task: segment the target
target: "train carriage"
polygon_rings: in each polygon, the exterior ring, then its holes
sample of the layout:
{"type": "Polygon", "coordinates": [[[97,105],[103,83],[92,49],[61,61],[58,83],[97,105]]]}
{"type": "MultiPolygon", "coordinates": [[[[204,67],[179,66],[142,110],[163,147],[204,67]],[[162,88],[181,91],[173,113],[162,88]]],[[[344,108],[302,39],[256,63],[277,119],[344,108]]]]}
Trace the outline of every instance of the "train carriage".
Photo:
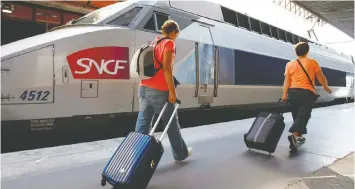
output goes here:
{"type": "Polygon", "coordinates": [[[135,117],[138,110],[137,88],[140,82],[129,77],[129,67],[130,59],[135,51],[144,44],[148,43],[160,34],[160,27],[168,18],[178,22],[181,32],[176,42],[177,50],[174,74],[181,84],[177,89],[178,95],[182,102],[182,111],[201,107],[219,108],[242,105],[255,106],[266,103],[275,103],[282,93],[283,75],[286,63],[295,58],[294,45],[300,41],[310,41],[310,57],[317,59],[328,79],[329,86],[333,89],[333,94],[326,94],[318,83],[317,88],[321,96],[317,102],[346,98],[354,98],[354,60],[352,56],[343,54],[276,27],[226,8],[215,3],[204,1],[189,2],[179,1],[124,1],[96,10],[74,21],[69,25],[58,27],[47,33],[20,40],[1,47],[2,97],[2,145],[17,146],[20,150],[30,140],[36,140],[40,143],[44,140],[43,136],[65,138],[71,134],[77,137],[86,132],[94,132],[101,128],[114,128],[115,132],[127,131],[126,125],[120,125],[121,120],[129,115],[135,117]]]}

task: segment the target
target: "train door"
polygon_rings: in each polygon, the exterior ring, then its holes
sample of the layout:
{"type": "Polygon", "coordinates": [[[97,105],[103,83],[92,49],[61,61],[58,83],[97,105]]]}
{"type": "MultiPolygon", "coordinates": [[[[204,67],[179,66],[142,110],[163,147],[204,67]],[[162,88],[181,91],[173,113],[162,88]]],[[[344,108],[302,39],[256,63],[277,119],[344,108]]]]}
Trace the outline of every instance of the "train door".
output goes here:
{"type": "Polygon", "coordinates": [[[196,50],[197,54],[196,59],[196,89],[196,96],[198,99],[198,103],[203,106],[212,104],[214,98],[217,94],[217,79],[216,58],[216,51],[210,29],[210,27],[199,24],[199,41],[196,45],[196,50]]]}

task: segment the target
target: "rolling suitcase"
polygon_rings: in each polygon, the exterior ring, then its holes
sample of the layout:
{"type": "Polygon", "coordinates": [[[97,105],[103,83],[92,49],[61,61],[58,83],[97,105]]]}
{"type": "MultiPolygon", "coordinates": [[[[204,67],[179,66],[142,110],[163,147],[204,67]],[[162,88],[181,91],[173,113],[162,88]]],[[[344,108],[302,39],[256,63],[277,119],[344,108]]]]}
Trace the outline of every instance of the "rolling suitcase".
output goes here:
{"type": "Polygon", "coordinates": [[[114,188],[121,189],[142,189],[146,188],[159,163],[164,151],[161,141],[166,133],[175,114],[181,102],[177,99],[177,103],[168,123],[159,140],[154,137],[153,134],[169,102],[166,102],[158,117],[149,135],[147,135],[135,132],[130,132],[126,138],[121,143],[116,150],[104,169],[102,175],[101,185],[105,186],[108,181],[114,188]]]}
{"type": "MultiPolygon", "coordinates": [[[[284,120],[283,113],[261,112],[257,116],[248,132],[244,136],[244,141],[246,145],[249,149],[255,149],[265,151],[270,153],[268,154],[274,153],[281,136],[284,130],[285,126],[284,120]]],[[[280,99],[277,106],[279,106],[281,99],[280,99]]]]}

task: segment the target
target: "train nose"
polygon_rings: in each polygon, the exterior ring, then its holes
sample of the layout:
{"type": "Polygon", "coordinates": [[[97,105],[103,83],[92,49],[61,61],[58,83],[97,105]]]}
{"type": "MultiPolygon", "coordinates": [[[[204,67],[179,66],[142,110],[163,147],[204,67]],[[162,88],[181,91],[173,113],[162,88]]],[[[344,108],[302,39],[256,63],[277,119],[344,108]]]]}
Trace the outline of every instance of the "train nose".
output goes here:
{"type": "MultiPolygon", "coordinates": [[[[41,40],[31,46],[27,44],[34,39],[28,39],[14,43],[1,48],[7,52],[6,56],[2,56],[1,68],[2,70],[2,104],[19,107],[26,104],[55,104],[54,88],[59,89],[55,92],[59,92],[62,86],[79,82],[84,79],[98,80],[111,79],[129,80],[129,62],[130,50],[134,49],[132,44],[134,33],[132,30],[118,27],[75,27],[54,31],[34,37],[39,40],[41,40]],[[24,43],[26,47],[21,48],[20,43],[24,43]],[[69,31],[73,33],[68,34],[69,31]]],[[[16,116],[12,114],[1,119],[14,119],[16,116]]],[[[31,115],[27,114],[19,116],[31,117],[31,115]]],[[[49,118],[57,115],[48,115],[49,118]]],[[[58,94],[57,98],[62,98],[58,94]]]]}

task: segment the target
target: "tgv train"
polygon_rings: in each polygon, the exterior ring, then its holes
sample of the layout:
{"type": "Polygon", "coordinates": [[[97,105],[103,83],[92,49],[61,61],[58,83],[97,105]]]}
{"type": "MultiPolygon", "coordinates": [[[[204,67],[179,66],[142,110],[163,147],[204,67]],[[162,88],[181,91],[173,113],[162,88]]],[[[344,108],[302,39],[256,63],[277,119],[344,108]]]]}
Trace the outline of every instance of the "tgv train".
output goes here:
{"type": "MultiPolygon", "coordinates": [[[[115,130],[106,134],[114,136],[118,132],[135,126],[122,124],[121,120],[130,115],[136,118],[139,107],[137,93],[138,81],[130,78],[129,71],[130,58],[139,47],[150,42],[161,33],[160,28],[166,19],[174,19],[180,26],[181,32],[176,42],[177,53],[174,69],[174,75],[180,83],[177,89],[178,97],[182,102],[181,111],[206,106],[210,108],[243,105],[255,106],[267,103],[275,103],[281,97],[285,66],[288,61],[295,58],[294,43],[307,40],[292,33],[239,13],[217,4],[205,1],[133,1],[129,0],[111,5],[97,10],[74,21],[70,24],[56,28],[49,32],[1,46],[1,96],[2,146],[26,145],[34,141],[40,143],[51,138],[65,138],[73,134],[75,139],[89,132],[96,132],[103,128],[115,130]]],[[[310,57],[317,59],[334,93],[328,94],[318,85],[317,89],[321,96],[318,101],[330,101],[341,98],[354,98],[354,60],[352,56],[346,55],[315,43],[310,43],[310,57]]]]}

